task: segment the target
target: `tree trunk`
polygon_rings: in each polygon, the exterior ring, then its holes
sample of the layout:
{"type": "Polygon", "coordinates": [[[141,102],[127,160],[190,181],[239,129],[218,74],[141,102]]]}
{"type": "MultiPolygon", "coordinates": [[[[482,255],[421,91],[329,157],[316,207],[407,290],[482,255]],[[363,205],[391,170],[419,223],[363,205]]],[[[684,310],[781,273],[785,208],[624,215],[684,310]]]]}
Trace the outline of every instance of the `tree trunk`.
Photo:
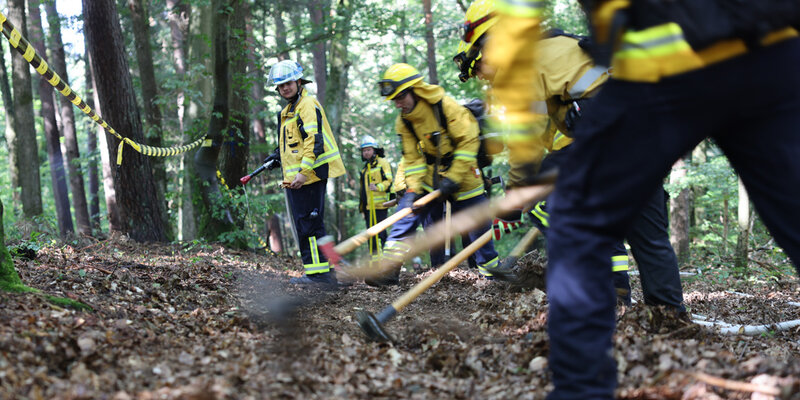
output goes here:
{"type": "MultiPolygon", "coordinates": [[[[176,73],[176,79],[182,82],[186,73],[185,65],[186,61],[185,50],[186,42],[185,38],[188,27],[188,23],[190,7],[180,0],[167,0],[168,18],[170,30],[172,53],[172,58],[176,73]]],[[[184,133],[185,95],[182,85],[176,89],[177,105],[177,117],[180,131],[184,133]]]]}
{"type": "MultiPolygon", "coordinates": [[[[670,198],[670,241],[676,253],[680,265],[688,261],[690,255],[689,236],[690,195],[690,188],[684,188],[677,196],[670,198]]],[[[670,176],[670,183],[676,184],[686,179],[688,163],[689,159],[680,158],[673,166],[670,176]]]]}
{"type": "MultiPolygon", "coordinates": [[[[40,180],[40,172],[38,158],[38,147],[36,138],[31,85],[30,65],[20,54],[12,54],[13,87],[14,115],[14,131],[16,135],[12,144],[15,150],[23,213],[28,219],[43,213],[40,180]]],[[[25,7],[25,0],[9,0],[9,20],[21,32],[23,37],[28,37],[25,7]]]]}
{"type": "MultiPolygon", "coordinates": [[[[128,0],[128,6],[131,12],[133,33],[140,79],[144,113],[146,125],[145,132],[145,144],[156,147],[164,147],[162,138],[163,132],[161,122],[162,118],[161,111],[156,101],[158,96],[150,40],[149,21],[145,4],[143,0],[128,0]]],[[[154,178],[159,203],[163,212],[161,217],[167,232],[167,236],[171,238],[165,195],[167,189],[166,168],[165,157],[152,157],[150,160],[153,167],[154,178]]]]}
{"type": "MultiPolygon", "coordinates": [[[[98,234],[101,229],[99,193],[99,178],[97,168],[98,150],[97,135],[97,129],[101,129],[90,119],[86,118],[84,121],[87,137],[87,147],[86,152],[88,156],[87,164],[88,184],[89,206],[90,223],[93,230],[98,234]]],[[[96,110],[94,98],[94,88],[90,65],[90,59],[87,48],[89,46],[85,46],[84,60],[85,64],[85,79],[87,91],[85,102],[91,108],[96,110]]],[[[103,150],[99,153],[106,153],[103,150]]]]}
{"type": "MultiPolygon", "coordinates": [[[[326,99],[327,82],[327,68],[326,41],[322,40],[318,40],[311,46],[313,58],[314,78],[316,84],[317,90],[316,96],[318,100],[322,100],[326,99]]],[[[325,13],[329,8],[329,0],[309,0],[309,9],[310,17],[314,31],[325,30],[325,13]]],[[[300,62],[299,58],[297,61],[300,62]]]]}
{"type": "Polygon", "coordinates": [[[272,214],[268,220],[269,240],[269,244],[270,248],[273,252],[280,253],[283,251],[283,237],[281,229],[281,224],[277,214],[272,214]]]}
{"type": "MultiPolygon", "coordinates": [[[[213,69],[214,53],[207,40],[212,37],[215,10],[211,4],[205,4],[198,7],[196,12],[192,12],[190,22],[189,65],[202,68],[191,76],[191,87],[198,91],[198,95],[188,100],[184,120],[184,125],[187,139],[198,136],[205,130],[204,123],[204,117],[208,112],[208,105],[211,101],[213,87],[211,81],[201,74],[211,74],[213,69]]],[[[186,153],[182,161],[183,165],[182,204],[180,216],[182,234],[181,238],[185,241],[192,240],[198,235],[197,223],[202,203],[199,199],[202,189],[193,160],[196,154],[186,153]]]]}
{"type": "Polygon", "coordinates": [[[275,25],[275,39],[277,48],[279,52],[277,58],[279,61],[284,60],[289,58],[288,48],[286,32],[286,27],[283,19],[283,15],[285,8],[285,4],[283,0],[276,0],[274,3],[274,13],[273,13],[275,25]]]}
{"type": "Polygon", "coordinates": [[[214,53],[214,101],[207,132],[207,139],[211,142],[211,146],[202,146],[195,155],[194,160],[195,167],[202,182],[203,209],[200,215],[201,219],[200,233],[209,240],[216,240],[221,233],[230,231],[234,226],[234,220],[229,210],[222,204],[220,190],[216,173],[218,160],[224,133],[228,125],[230,110],[229,100],[230,78],[229,68],[230,62],[228,57],[229,21],[228,0],[214,0],[215,17],[213,37],[215,46],[214,53]]]}
{"type": "Polygon", "coordinates": [[[748,264],[748,242],[750,230],[750,218],[749,197],[747,192],[741,179],[739,177],[738,182],[738,223],[739,231],[734,259],[734,265],[736,269],[744,272],[748,264]]]}
{"type": "MultiPolygon", "coordinates": [[[[249,156],[250,118],[250,90],[251,80],[247,69],[253,49],[248,46],[235,46],[230,57],[232,62],[230,78],[232,82],[230,97],[231,103],[231,119],[228,125],[227,134],[220,158],[222,174],[229,189],[236,189],[237,194],[241,192],[241,183],[238,179],[247,174],[247,160],[249,156]]],[[[250,17],[250,10],[246,1],[242,0],[233,0],[234,14],[230,25],[231,37],[231,43],[248,44],[246,33],[246,27],[250,17]]],[[[237,226],[244,227],[244,215],[236,215],[234,217],[237,226]]]]}
{"type": "MultiPolygon", "coordinates": [[[[59,102],[58,112],[61,120],[70,190],[72,194],[72,201],[78,233],[85,235],[91,235],[92,231],[87,203],[82,170],[80,164],[80,152],[76,133],[74,111],[74,106],[65,96],[57,95],[59,102]]],[[[49,29],[52,70],[58,74],[64,82],[69,82],[66,65],[66,60],[61,32],[60,18],[56,10],[56,0],[44,2],[49,29]]]]}
{"type": "Polygon", "coordinates": [[[430,79],[429,83],[434,84],[438,84],[438,77],[436,63],[435,44],[433,28],[433,18],[431,0],[422,0],[423,6],[423,11],[425,19],[425,34],[427,45],[427,61],[430,79]]]}
{"type": "MultiPolygon", "coordinates": [[[[18,204],[20,203],[19,192],[15,189],[19,187],[18,171],[16,157],[16,134],[14,130],[14,115],[13,99],[11,93],[11,87],[9,81],[8,73],[5,64],[5,58],[3,48],[6,42],[5,40],[0,40],[0,71],[0,89],[2,93],[5,116],[5,139],[8,150],[8,170],[12,192],[13,213],[17,215],[18,209],[18,204]]],[[[10,55],[14,56],[14,51],[12,50],[10,55]]]]}
{"type": "MultiPolygon", "coordinates": [[[[83,0],[84,28],[89,45],[89,51],[93,56],[91,60],[99,103],[110,126],[119,132],[123,132],[132,140],[141,144],[144,140],[139,111],[137,106],[127,60],[116,6],[114,0],[83,0]]],[[[133,150],[130,146],[123,146],[123,165],[118,169],[114,180],[119,214],[124,233],[138,241],[165,241],[165,231],[161,217],[163,204],[159,203],[151,169],[149,159],[133,150]]],[[[112,159],[117,159],[117,139],[107,133],[108,151],[112,159]]]]}
{"type": "MultiPolygon", "coordinates": [[[[350,65],[347,48],[349,43],[352,15],[351,0],[338,0],[336,4],[336,13],[337,19],[335,36],[331,42],[330,55],[330,69],[327,92],[328,96],[325,100],[325,108],[327,117],[330,123],[334,138],[339,139],[342,133],[342,115],[347,106],[347,94],[348,72],[350,65]]],[[[336,211],[328,214],[335,217],[338,235],[337,240],[341,240],[347,231],[347,211],[342,207],[337,207],[333,204],[331,208],[336,211]]],[[[335,189],[334,198],[336,204],[342,204],[345,200],[345,187],[347,178],[344,176],[333,180],[335,189]]],[[[340,155],[344,161],[350,159],[345,146],[339,146],[340,155]]]]}
{"type": "MultiPolygon", "coordinates": [[[[41,103],[40,113],[43,120],[50,172],[60,237],[65,238],[74,232],[74,228],[70,209],[63,155],[61,150],[60,135],[56,119],[53,87],[45,79],[36,77],[38,92],[41,103]]],[[[46,56],[39,4],[39,0],[28,0],[30,44],[34,47],[41,57],[46,56]]]]}

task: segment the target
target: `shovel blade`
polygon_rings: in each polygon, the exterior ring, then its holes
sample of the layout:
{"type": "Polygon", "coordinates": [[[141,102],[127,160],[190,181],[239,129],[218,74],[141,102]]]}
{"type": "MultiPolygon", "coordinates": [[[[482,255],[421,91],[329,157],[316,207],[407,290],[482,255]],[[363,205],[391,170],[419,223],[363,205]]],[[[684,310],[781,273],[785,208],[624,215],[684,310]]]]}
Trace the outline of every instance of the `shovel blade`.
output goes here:
{"type": "Polygon", "coordinates": [[[378,342],[392,342],[395,340],[384,329],[377,317],[369,311],[359,310],[356,314],[356,318],[361,328],[370,340],[378,342]]]}

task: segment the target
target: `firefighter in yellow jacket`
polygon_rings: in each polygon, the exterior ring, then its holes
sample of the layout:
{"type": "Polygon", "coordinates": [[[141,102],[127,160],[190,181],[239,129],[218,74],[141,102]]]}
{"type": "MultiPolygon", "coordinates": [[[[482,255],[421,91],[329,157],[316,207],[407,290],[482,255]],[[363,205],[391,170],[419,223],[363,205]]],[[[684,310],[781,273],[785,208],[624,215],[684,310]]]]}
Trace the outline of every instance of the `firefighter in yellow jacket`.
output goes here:
{"type": "MultiPolygon", "coordinates": [[[[555,135],[546,132],[541,135],[552,138],[552,145],[547,146],[547,155],[542,163],[542,170],[554,168],[569,154],[572,138],[561,132],[571,134],[590,98],[597,94],[610,75],[606,67],[597,67],[587,52],[590,43],[587,37],[573,35],[557,30],[546,31],[539,43],[537,58],[540,62],[539,76],[535,80],[539,100],[537,110],[546,110],[551,122],[546,128],[559,128],[555,135]]],[[[664,305],[678,311],[685,311],[676,254],[669,241],[665,193],[664,188],[658,188],[649,199],[626,238],[639,267],[645,305],[664,305]]],[[[471,43],[460,43],[461,52],[454,59],[460,67],[462,81],[478,74],[485,79],[492,78],[480,71],[481,49],[499,17],[496,13],[496,0],[477,0],[471,4],[466,14],[467,21],[483,21],[472,24],[471,43]]],[[[622,241],[615,244],[612,260],[614,282],[619,298],[630,305],[630,288],[628,276],[628,256],[624,245],[622,241]]],[[[549,225],[549,217],[544,200],[532,207],[531,214],[544,233],[549,225]]],[[[519,221],[495,220],[495,238],[517,226],[519,221]]]]}
{"type": "MultiPolygon", "coordinates": [[[[470,111],[445,94],[442,87],[425,83],[420,73],[411,65],[400,63],[388,68],[379,84],[380,94],[388,100],[392,100],[401,111],[394,126],[401,138],[405,168],[406,193],[400,201],[398,208],[410,207],[416,199],[438,188],[442,193],[443,198],[451,201],[454,212],[485,201],[483,178],[477,163],[477,156],[480,144],[478,123],[470,111]]],[[[410,247],[402,241],[410,236],[429,214],[434,221],[442,218],[444,201],[440,201],[394,224],[384,249],[384,258],[390,262],[397,261],[396,268],[388,275],[366,282],[373,284],[387,284],[396,283],[402,256],[410,247]]],[[[481,273],[488,278],[492,277],[491,271],[498,266],[498,256],[490,241],[476,252],[476,259],[481,273]]],[[[468,234],[470,243],[491,227],[487,224],[468,234]]]]}
{"type": "Polygon", "coordinates": [[[310,82],[303,78],[303,70],[299,63],[288,60],[279,62],[270,69],[269,79],[279,93],[288,103],[280,113],[279,146],[276,152],[280,159],[286,193],[297,233],[305,274],[299,278],[292,278],[290,282],[296,284],[313,284],[336,285],[336,280],[327,260],[317,247],[317,239],[326,235],[324,224],[324,198],[327,179],[343,175],[345,171],[335,139],[321,105],[313,96],[309,95],[303,85],[310,82]]]}
{"type": "MultiPolygon", "coordinates": [[[[741,2],[710,0],[674,1],[584,0],[593,39],[589,50],[597,65],[611,66],[614,73],[583,114],[573,133],[575,140],[566,159],[561,163],[558,183],[550,204],[548,283],[550,359],[554,388],[548,399],[613,399],[617,373],[613,352],[614,296],[608,259],[611,244],[625,236],[642,207],[675,161],[710,135],[725,153],[744,183],[753,202],[769,230],[800,272],[800,134],[800,75],[796,71],[800,61],[800,2],[779,0],[741,2]]],[[[537,96],[534,81],[538,75],[537,51],[544,0],[501,0],[497,8],[501,18],[485,46],[483,65],[494,74],[491,95],[506,109],[504,130],[530,152],[515,152],[517,165],[535,167],[538,145],[534,127],[541,117],[531,110],[537,96]]]]}
{"type": "MultiPolygon", "coordinates": [[[[372,226],[384,220],[387,216],[389,207],[383,204],[389,201],[393,180],[391,167],[385,156],[383,148],[378,146],[374,137],[365,134],[360,145],[361,152],[364,165],[360,174],[360,200],[359,209],[364,215],[367,228],[372,226]]],[[[385,243],[387,234],[385,230],[369,239],[370,253],[375,261],[380,255],[382,247],[385,243]]]]}

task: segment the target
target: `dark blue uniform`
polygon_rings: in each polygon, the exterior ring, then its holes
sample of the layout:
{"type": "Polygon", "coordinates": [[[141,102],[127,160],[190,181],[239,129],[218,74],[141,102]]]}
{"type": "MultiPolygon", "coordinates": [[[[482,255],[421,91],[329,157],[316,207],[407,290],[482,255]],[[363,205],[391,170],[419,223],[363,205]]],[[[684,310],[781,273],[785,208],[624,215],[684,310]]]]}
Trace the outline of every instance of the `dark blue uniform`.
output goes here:
{"type": "Polygon", "coordinates": [[[549,261],[547,290],[550,303],[548,326],[550,341],[550,364],[556,389],[551,395],[551,399],[612,399],[617,375],[612,340],[615,322],[615,299],[609,262],[612,246],[628,233],[649,197],[658,189],[674,161],[692,149],[706,137],[711,136],[724,152],[743,181],[756,208],[773,236],[797,266],[800,259],[800,73],[800,39],[790,39],[767,47],[755,47],[746,54],[697,70],[661,79],[658,83],[641,83],[611,79],[595,99],[574,132],[576,140],[561,170],[556,189],[549,202],[551,227],[548,238],[549,261]]]}

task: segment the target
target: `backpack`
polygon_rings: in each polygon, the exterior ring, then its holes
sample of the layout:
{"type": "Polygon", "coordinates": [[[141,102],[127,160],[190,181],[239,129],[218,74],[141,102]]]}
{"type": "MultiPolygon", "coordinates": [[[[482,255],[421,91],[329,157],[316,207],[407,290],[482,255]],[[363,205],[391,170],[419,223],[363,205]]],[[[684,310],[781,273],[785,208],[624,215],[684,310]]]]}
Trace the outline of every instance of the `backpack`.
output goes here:
{"type": "MultiPolygon", "coordinates": [[[[474,116],[478,123],[479,129],[479,138],[480,144],[477,156],[477,163],[480,170],[491,165],[493,161],[493,156],[488,153],[484,138],[484,133],[487,125],[485,109],[485,102],[480,99],[473,99],[461,105],[464,107],[474,116]]],[[[447,131],[447,119],[443,112],[442,100],[432,105],[440,126],[447,131]]],[[[416,134],[410,121],[403,118],[402,120],[407,129],[413,134],[416,134]]]]}

